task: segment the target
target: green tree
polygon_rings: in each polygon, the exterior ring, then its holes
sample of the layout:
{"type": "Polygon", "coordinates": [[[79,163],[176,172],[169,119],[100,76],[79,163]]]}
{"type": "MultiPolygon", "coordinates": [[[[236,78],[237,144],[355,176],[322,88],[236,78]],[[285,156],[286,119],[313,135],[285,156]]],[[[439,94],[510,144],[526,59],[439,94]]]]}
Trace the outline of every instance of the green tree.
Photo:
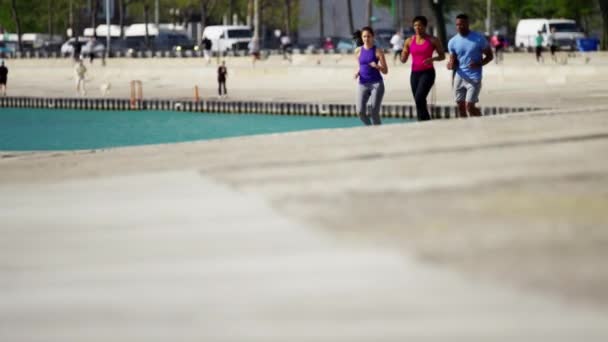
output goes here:
{"type": "Polygon", "coordinates": [[[444,46],[447,46],[447,36],[446,29],[445,12],[446,14],[445,7],[445,0],[429,0],[432,9],[435,15],[437,22],[438,34],[438,38],[444,46]]]}
{"type": "Polygon", "coordinates": [[[21,30],[21,22],[19,14],[19,11],[17,7],[16,0],[11,0],[11,9],[14,23],[16,28],[16,32],[18,37],[18,48],[20,52],[23,50],[21,36],[22,31],[21,30]]]}
{"type": "Polygon", "coordinates": [[[598,0],[601,14],[602,22],[602,32],[603,30],[602,38],[601,43],[602,41],[602,49],[608,49],[608,0],[598,0]]]}

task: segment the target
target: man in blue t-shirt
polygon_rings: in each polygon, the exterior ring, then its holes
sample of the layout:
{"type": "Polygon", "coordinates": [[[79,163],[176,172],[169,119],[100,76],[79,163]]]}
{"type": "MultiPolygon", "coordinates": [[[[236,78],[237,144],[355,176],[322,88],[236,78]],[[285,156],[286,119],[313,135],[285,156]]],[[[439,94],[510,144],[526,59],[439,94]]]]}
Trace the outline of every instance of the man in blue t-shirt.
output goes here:
{"type": "Polygon", "coordinates": [[[448,49],[450,56],[447,67],[454,72],[454,84],[455,100],[458,105],[460,117],[466,117],[468,112],[470,116],[481,116],[481,112],[475,105],[478,101],[482,83],[482,67],[493,60],[493,53],[484,35],[470,30],[468,16],[464,14],[461,14],[456,17],[456,27],[458,34],[451,39],[448,44],[448,49]]]}

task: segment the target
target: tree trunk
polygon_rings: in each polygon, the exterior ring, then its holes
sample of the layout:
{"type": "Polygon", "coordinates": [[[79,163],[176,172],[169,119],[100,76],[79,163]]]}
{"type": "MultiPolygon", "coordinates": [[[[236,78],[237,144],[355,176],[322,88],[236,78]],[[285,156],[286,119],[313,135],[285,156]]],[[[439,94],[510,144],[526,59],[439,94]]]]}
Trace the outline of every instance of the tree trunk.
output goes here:
{"type": "Polygon", "coordinates": [[[50,37],[51,41],[54,33],[53,30],[53,0],[49,0],[47,1],[48,7],[48,33],[50,37]]]}
{"type": "Polygon", "coordinates": [[[436,18],[437,22],[437,29],[438,37],[442,43],[444,47],[448,48],[447,47],[447,35],[446,31],[445,18],[443,8],[444,4],[444,0],[429,0],[436,18]]]}
{"type": "Polygon", "coordinates": [[[259,0],[254,0],[253,13],[253,18],[254,34],[254,38],[259,40],[260,34],[260,15],[259,11],[260,7],[259,0]]]}
{"type": "Polygon", "coordinates": [[[206,0],[200,0],[200,8],[201,24],[201,28],[203,31],[206,26],[206,17],[207,15],[206,0]]]}
{"type": "Polygon", "coordinates": [[[236,11],[235,0],[229,0],[228,16],[229,20],[229,25],[235,24],[233,22],[233,16],[236,11]]]}
{"type": "Polygon", "coordinates": [[[74,12],[75,16],[73,16],[73,27],[72,25],[73,31],[73,35],[74,37],[78,37],[81,30],[80,29],[82,25],[82,21],[81,15],[83,14],[81,6],[77,0],[74,6],[74,12]]]}
{"type": "Polygon", "coordinates": [[[91,26],[93,30],[93,36],[96,36],[97,19],[97,15],[99,11],[99,8],[100,4],[99,0],[93,0],[93,5],[91,9],[91,26]]]}
{"type": "Polygon", "coordinates": [[[349,24],[350,32],[352,33],[355,31],[353,18],[352,7],[352,0],[347,0],[347,4],[348,14],[349,24]]]}
{"type": "Polygon", "coordinates": [[[600,9],[602,20],[602,25],[603,29],[602,40],[601,45],[603,50],[604,50],[608,49],[608,0],[597,0],[599,1],[600,9]]]}
{"type": "Polygon", "coordinates": [[[367,20],[367,26],[372,26],[373,7],[373,3],[372,0],[367,0],[366,12],[367,20]]]}
{"type": "Polygon", "coordinates": [[[118,0],[118,6],[119,14],[118,12],[119,18],[120,34],[120,38],[124,40],[124,27],[123,29],[124,23],[124,15],[126,11],[126,0],[118,0]]]}
{"type": "Polygon", "coordinates": [[[318,1],[319,5],[319,19],[320,27],[319,25],[320,33],[320,38],[323,39],[324,39],[325,34],[324,29],[324,1],[322,0],[320,0],[318,1]]]}
{"type": "Polygon", "coordinates": [[[284,27],[285,35],[290,36],[291,34],[290,30],[291,24],[291,0],[284,0],[284,27]]]}
{"type": "Polygon", "coordinates": [[[71,30],[71,34],[73,37],[74,30],[73,11],[73,0],[69,0],[69,8],[68,21],[69,29],[71,30]]]}
{"type": "Polygon", "coordinates": [[[22,47],[21,32],[21,22],[19,16],[19,15],[16,4],[16,0],[11,0],[12,17],[15,24],[18,41],[18,48],[19,52],[23,51],[22,47]]]}
{"type": "Polygon", "coordinates": [[[150,48],[149,33],[148,24],[149,26],[149,4],[145,3],[147,4],[144,4],[144,13],[145,33],[145,44],[148,49],[150,48]]]}

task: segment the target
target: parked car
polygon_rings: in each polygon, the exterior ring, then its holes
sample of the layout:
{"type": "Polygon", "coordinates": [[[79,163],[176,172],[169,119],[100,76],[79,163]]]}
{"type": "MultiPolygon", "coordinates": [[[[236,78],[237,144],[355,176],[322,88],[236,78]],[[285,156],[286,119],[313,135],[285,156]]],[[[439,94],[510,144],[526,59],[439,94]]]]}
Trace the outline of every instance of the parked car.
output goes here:
{"type": "Polygon", "coordinates": [[[354,39],[350,38],[340,38],[337,43],[336,46],[336,50],[341,51],[339,52],[346,51],[351,52],[355,50],[356,46],[354,39]]]}
{"type": "Polygon", "coordinates": [[[15,52],[15,44],[11,42],[8,42],[0,41],[0,56],[3,57],[9,54],[11,54],[15,52]]]}

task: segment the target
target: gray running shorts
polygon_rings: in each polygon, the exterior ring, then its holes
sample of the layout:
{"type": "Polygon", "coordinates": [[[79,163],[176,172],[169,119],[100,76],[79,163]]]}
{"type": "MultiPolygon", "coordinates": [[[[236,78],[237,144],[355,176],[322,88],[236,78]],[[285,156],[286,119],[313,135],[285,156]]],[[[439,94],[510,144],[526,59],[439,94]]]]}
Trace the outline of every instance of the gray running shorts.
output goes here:
{"type": "Polygon", "coordinates": [[[482,85],[481,80],[475,81],[477,80],[465,79],[463,78],[456,73],[454,80],[454,86],[455,102],[462,102],[475,103],[479,102],[479,96],[481,91],[482,85]]]}

